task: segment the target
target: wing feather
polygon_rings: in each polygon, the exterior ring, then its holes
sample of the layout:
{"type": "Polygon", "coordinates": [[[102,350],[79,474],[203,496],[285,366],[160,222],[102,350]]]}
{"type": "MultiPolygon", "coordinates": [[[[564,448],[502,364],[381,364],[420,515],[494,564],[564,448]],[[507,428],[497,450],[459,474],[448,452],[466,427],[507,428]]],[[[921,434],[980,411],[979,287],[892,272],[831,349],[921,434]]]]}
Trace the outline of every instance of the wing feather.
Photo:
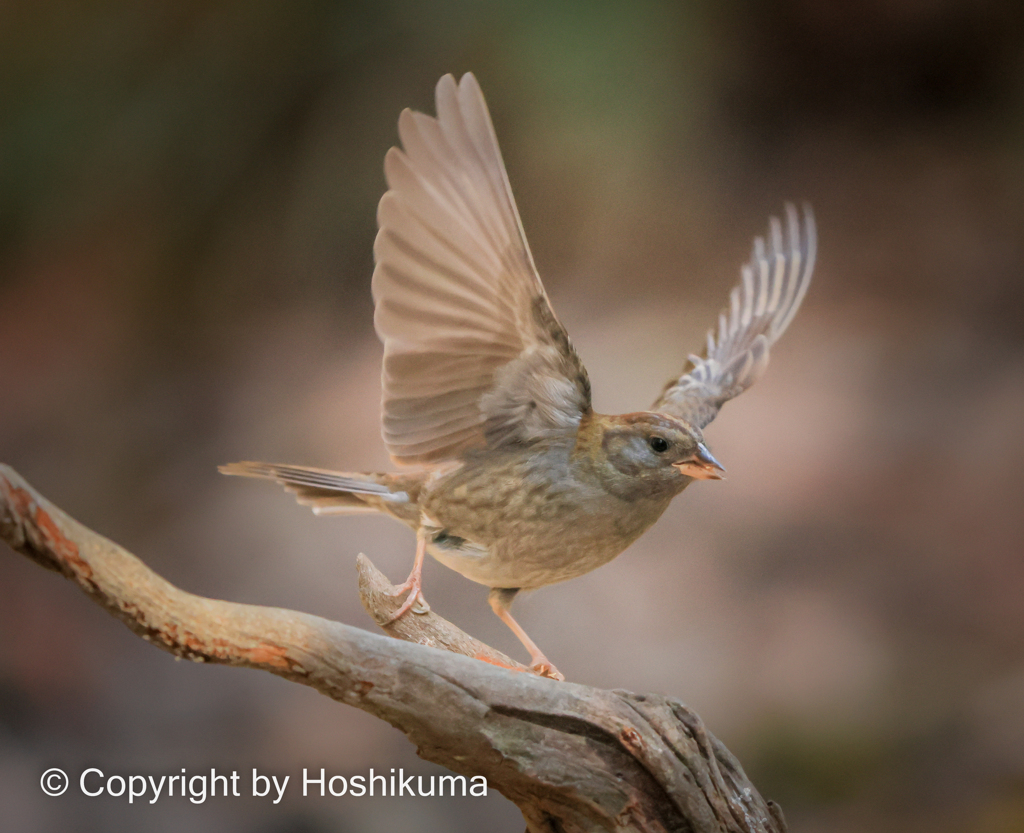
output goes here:
{"type": "Polygon", "coordinates": [[[376,329],[384,344],[382,423],[384,442],[397,463],[428,463],[454,459],[471,447],[529,442],[561,432],[575,431],[582,414],[590,410],[590,390],[586,372],[550,306],[529,251],[486,105],[475,78],[468,73],[458,83],[449,74],[436,87],[437,118],[404,110],[398,122],[403,149],[391,148],[384,161],[389,189],[379,204],[373,287],[376,329]]]}
{"type": "Polygon", "coordinates": [[[810,284],[816,253],[816,229],[811,209],[805,205],[802,224],[794,206],[786,205],[786,234],[777,218],[770,219],[767,245],[762,237],[755,238],[751,260],[742,267],[740,283],[731,291],[728,310],[719,315],[717,331],[708,331],[706,352],[703,357],[690,356],[691,368],[679,378],[671,379],[652,410],[675,415],[701,429],[713,420],[724,402],[742,393],[763,374],[769,360],[769,348],[787,328],[800,306],[810,284]]]}

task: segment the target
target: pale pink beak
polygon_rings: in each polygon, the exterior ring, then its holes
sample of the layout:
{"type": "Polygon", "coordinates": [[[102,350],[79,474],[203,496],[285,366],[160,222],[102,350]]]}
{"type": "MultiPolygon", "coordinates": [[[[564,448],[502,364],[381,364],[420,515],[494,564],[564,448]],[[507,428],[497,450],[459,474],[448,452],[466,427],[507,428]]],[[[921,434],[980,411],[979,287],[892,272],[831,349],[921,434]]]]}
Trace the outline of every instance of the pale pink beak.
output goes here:
{"type": "Polygon", "coordinates": [[[696,479],[719,480],[724,479],[725,469],[714,457],[703,443],[699,443],[695,454],[693,458],[673,464],[682,473],[696,479]]]}

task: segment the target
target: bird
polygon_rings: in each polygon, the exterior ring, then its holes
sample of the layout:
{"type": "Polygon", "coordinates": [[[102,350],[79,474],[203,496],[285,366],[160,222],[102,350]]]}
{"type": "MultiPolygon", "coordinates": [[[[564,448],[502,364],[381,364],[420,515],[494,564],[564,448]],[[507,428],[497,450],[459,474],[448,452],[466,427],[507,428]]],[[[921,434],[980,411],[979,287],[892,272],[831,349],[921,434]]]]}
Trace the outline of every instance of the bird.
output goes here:
{"type": "Polygon", "coordinates": [[[414,568],[396,593],[409,593],[390,621],[429,609],[422,591],[422,569],[426,555],[489,589],[489,605],[526,647],[535,674],[565,679],[512,616],[509,608],[516,594],[580,576],[614,559],[661,516],[674,498],[695,480],[721,480],[725,470],[706,444],[703,432],[725,402],[749,388],[765,371],[770,348],[792,321],[809,287],[816,254],[816,227],[811,207],[785,204],[785,227],[773,216],[766,237],[755,237],[752,253],[701,355],[690,355],[681,375],[671,378],[649,410],[609,416],[593,411],[589,375],[549,301],[528,246],[490,116],[477,79],[469,72],[457,80],[448,73],[435,86],[436,117],[405,109],[397,122],[401,146],[387,151],[384,168],[388,189],[379,202],[372,289],[375,329],[383,343],[381,437],[397,470],[371,473],[242,461],[219,467],[222,473],[274,480],[320,516],[378,512],[402,522],[416,533],[414,568]]]}

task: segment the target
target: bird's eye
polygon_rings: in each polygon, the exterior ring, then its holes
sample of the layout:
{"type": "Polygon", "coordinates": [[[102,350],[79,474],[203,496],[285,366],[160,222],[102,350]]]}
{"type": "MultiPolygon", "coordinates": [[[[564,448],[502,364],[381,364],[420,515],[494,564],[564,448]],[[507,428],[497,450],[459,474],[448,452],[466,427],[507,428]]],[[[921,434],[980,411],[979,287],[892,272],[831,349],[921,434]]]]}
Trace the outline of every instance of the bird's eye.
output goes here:
{"type": "Polygon", "coordinates": [[[649,439],[649,445],[652,450],[657,453],[663,453],[668,450],[669,444],[667,440],[659,436],[654,436],[649,439]]]}

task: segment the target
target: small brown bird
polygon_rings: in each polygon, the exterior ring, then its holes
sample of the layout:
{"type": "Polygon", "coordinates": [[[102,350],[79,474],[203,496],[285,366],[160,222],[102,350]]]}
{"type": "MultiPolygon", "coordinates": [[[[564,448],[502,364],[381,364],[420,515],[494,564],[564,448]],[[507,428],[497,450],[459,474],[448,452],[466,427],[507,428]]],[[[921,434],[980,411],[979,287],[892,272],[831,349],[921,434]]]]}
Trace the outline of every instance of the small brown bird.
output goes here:
{"type": "Polygon", "coordinates": [[[490,587],[489,604],[529,651],[535,672],[563,679],[514,619],[508,609],[516,593],[583,575],[614,558],[658,519],[674,497],[695,479],[721,479],[724,470],[705,445],[702,432],[724,403],[753,384],[768,364],[769,347],[789,325],[808,288],[815,258],[816,232],[809,208],[802,221],[788,205],[786,230],[772,217],[767,243],[759,238],[715,330],[708,333],[705,357],[690,356],[688,372],[670,381],[650,411],[613,416],[593,412],[589,376],[549,303],[527,244],[484,98],[473,74],[458,81],[446,74],[436,87],[437,118],[405,109],[398,120],[403,149],[391,148],[384,162],[389,189],[380,200],[372,285],[376,329],[383,342],[383,439],[394,462],[417,466],[399,473],[343,473],[297,466],[242,462],[221,467],[223,473],[276,480],[318,515],[381,512],[402,521],[417,533],[414,569],[400,589],[409,595],[394,619],[422,605],[421,570],[426,553],[471,580],[490,587]]]}

